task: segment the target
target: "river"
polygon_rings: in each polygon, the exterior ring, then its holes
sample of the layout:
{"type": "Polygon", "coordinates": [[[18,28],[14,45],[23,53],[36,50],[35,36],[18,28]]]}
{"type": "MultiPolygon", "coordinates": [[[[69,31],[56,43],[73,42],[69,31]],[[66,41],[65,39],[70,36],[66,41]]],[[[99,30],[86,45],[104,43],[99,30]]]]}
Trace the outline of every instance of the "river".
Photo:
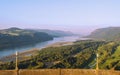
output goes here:
{"type": "Polygon", "coordinates": [[[0,49],[0,57],[7,56],[13,54],[17,51],[20,52],[29,50],[33,48],[43,48],[49,45],[59,42],[70,42],[75,41],[79,39],[83,39],[77,36],[68,36],[66,37],[59,37],[55,38],[52,40],[44,42],[39,43],[32,45],[22,47],[18,47],[6,49],[0,49]]]}

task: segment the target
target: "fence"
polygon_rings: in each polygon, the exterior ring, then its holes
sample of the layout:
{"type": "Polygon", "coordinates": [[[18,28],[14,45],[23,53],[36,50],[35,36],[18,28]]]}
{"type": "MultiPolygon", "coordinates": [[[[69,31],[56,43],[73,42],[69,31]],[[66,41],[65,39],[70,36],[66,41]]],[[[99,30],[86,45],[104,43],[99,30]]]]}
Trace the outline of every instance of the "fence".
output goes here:
{"type": "Polygon", "coordinates": [[[15,70],[0,70],[0,75],[120,75],[120,71],[106,70],[99,70],[97,73],[96,70],[82,69],[44,69],[30,70],[24,69],[26,70],[17,70],[19,71],[15,70]]]}

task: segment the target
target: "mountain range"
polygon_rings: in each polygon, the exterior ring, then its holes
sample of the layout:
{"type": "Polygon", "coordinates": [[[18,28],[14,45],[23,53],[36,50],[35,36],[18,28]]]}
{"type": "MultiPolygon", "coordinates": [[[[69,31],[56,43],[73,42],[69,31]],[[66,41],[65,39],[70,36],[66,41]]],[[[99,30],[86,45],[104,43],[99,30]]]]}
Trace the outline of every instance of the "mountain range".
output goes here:
{"type": "Polygon", "coordinates": [[[76,34],[71,33],[73,32],[67,31],[55,30],[43,29],[27,29],[30,30],[34,30],[39,32],[43,32],[53,36],[53,37],[57,37],[68,36],[72,36],[76,34]]]}

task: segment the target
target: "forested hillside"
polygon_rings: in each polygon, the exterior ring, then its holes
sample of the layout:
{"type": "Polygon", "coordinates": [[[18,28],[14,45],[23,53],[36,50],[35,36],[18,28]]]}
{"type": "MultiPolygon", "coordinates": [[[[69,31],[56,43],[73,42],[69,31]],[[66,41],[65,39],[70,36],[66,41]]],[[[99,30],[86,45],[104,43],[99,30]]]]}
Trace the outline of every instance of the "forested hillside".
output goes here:
{"type": "MultiPolygon", "coordinates": [[[[120,45],[118,43],[112,42],[98,41],[94,41],[88,40],[90,41],[78,41],[73,45],[58,47],[53,47],[45,48],[40,51],[39,52],[36,56],[32,56],[31,59],[25,61],[19,62],[19,68],[22,69],[32,69],[49,68],[79,68],[83,69],[84,68],[95,68],[96,60],[96,53],[100,54],[99,55],[99,68],[102,69],[113,69],[120,70],[120,62],[119,64],[120,58],[120,53],[119,55],[120,49],[120,45]]],[[[15,63],[14,62],[10,62],[6,64],[0,66],[0,69],[14,69],[15,65],[15,63]]]]}
{"type": "Polygon", "coordinates": [[[120,27],[110,27],[106,28],[103,28],[97,29],[94,31],[88,36],[86,37],[91,38],[103,40],[112,41],[120,41],[120,27]]]}
{"type": "Polygon", "coordinates": [[[53,36],[49,35],[46,33],[33,31],[27,30],[16,28],[10,28],[8,29],[0,30],[0,48],[2,49],[5,48],[14,47],[18,46],[16,47],[28,45],[30,44],[34,44],[40,42],[51,40],[53,39],[53,36]]]}

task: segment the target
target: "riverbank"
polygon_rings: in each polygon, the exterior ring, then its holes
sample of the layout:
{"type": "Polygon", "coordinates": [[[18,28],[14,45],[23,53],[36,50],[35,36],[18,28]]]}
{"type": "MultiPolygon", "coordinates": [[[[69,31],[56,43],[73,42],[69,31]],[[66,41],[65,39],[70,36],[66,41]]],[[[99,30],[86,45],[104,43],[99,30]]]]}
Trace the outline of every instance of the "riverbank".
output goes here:
{"type": "MultiPolygon", "coordinates": [[[[39,50],[40,49],[30,49],[32,50],[28,50],[23,52],[18,52],[18,56],[20,61],[23,60],[21,61],[29,59],[31,55],[35,55],[39,50]]],[[[10,54],[12,55],[5,56],[0,58],[0,62],[4,62],[15,61],[15,59],[16,55],[14,54],[10,54]]]]}
{"type": "MultiPolygon", "coordinates": [[[[24,51],[22,52],[18,52],[19,61],[22,61],[27,60],[31,58],[31,56],[35,56],[41,49],[37,48],[32,48],[34,49],[24,51]]],[[[75,43],[71,42],[56,42],[58,43],[54,43],[50,45],[48,45],[45,47],[43,48],[52,47],[59,47],[69,45],[73,45],[75,43]]],[[[10,54],[12,55],[5,56],[0,58],[0,63],[8,62],[12,61],[16,61],[15,60],[16,55],[14,54],[10,54]]]]}

